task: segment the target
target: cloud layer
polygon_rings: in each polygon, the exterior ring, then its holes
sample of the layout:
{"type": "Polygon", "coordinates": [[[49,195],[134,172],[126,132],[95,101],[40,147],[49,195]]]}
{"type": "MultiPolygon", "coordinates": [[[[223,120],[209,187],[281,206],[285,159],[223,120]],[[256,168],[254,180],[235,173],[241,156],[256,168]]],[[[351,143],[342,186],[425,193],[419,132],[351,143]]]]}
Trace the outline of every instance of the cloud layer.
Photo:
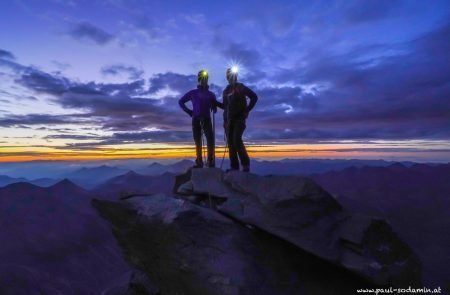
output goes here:
{"type": "MultiPolygon", "coordinates": [[[[397,1],[347,1],[333,5],[302,3],[300,11],[296,3],[289,5],[268,5],[264,9],[254,6],[250,8],[244,5],[233,16],[232,21],[222,20],[216,22],[202,13],[178,15],[179,19],[158,20],[157,15],[151,17],[144,13],[147,5],[143,2],[118,2],[113,5],[133,19],[120,22],[118,28],[105,30],[94,21],[72,21],[65,34],[109,55],[105,46],[116,40],[131,40],[129,34],[143,35],[162,47],[151,47],[153,53],[161,49],[176,53],[168,58],[167,64],[176,64],[186,52],[192,52],[192,64],[202,64],[204,56],[217,63],[230,60],[239,61],[243,66],[242,80],[258,94],[260,100],[249,117],[245,138],[252,143],[292,143],[352,140],[450,140],[450,23],[445,19],[409,34],[390,38],[384,30],[392,28],[392,34],[403,28],[408,29],[409,22],[400,23],[412,14],[414,4],[397,1]]],[[[4,105],[17,103],[22,92],[32,101],[52,104],[66,110],[64,114],[41,113],[38,109],[25,115],[0,111],[0,128],[37,128],[44,125],[62,133],[45,136],[45,140],[73,140],[68,146],[81,149],[95,146],[128,143],[192,143],[190,118],[181,111],[177,103],[182,94],[196,87],[196,76],[175,68],[158,72],[114,59],[97,69],[104,81],[88,80],[50,71],[21,62],[19,54],[4,48],[0,50],[0,75],[13,77],[12,89],[2,89],[0,101],[4,105]],[[88,136],[79,132],[91,128],[103,131],[88,136]],[[62,131],[62,125],[79,126],[74,132],[62,131]],[[124,82],[112,83],[107,79],[117,79],[124,82]]],[[[219,99],[224,86],[214,83],[209,86],[219,99]]],[[[221,110],[217,116],[217,126],[221,126],[221,110]]],[[[139,40],[129,46],[142,46],[139,40]]],[[[218,127],[218,140],[223,131],[218,127]]]]}

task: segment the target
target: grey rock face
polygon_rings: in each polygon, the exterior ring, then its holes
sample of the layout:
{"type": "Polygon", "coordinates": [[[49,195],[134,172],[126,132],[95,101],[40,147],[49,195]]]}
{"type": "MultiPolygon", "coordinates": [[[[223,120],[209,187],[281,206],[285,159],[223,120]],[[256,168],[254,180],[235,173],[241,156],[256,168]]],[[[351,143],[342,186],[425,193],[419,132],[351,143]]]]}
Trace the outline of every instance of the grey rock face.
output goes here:
{"type": "Polygon", "coordinates": [[[219,211],[244,223],[249,224],[292,243],[302,249],[363,276],[377,284],[396,285],[419,284],[421,275],[420,263],[417,257],[406,244],[401,241],[386,222],[375,217],[353,215],[345,211],[332,196],[308,178],[297,176],[262,176],[236,171],[225,173],[218,169],[193,169],[190,182],[181,186],[184,194],[196,195],[201,194],[216,197],[225,197],[226,201],[216,207],[219,211]]]}
{"type": "Polygon", "coordinates": [[[250,294],[314,294],[349,294],[358,287],[370,286],[369,282],[349,272],[327,263],[277,238],[262,231],[249,229],[212,210],[194,205],[189,202],[162,195],[144,196],[117,202],[95,200],[93,204],[100,214],[112,224],[114,233],[128,261],[137,271],[136,279],[129,284],[133,291],[129,290],[127,294],[214,294],[227,295],[250,294]]]}
{"type": "Polygon", "coordinates": [[[261,176],[238,172],[224,173],[218,169],[193,169],[185,175],[176,178],[174,190],[179,193],[174,196],[158,195],[134,197],[117,202],[94,200],[92,204],[102,216],[109,222],[129,264],[136,270],[127,294],[216,294],[221,295],[236,294],[353,294],[357,288],[383,285],[404,287],[420,285],[421,270],[419,261],[406,244],[399,239],[385,221],[369,216],[350,214],[329,194],[308,178],[291,176],[261,176]]]}

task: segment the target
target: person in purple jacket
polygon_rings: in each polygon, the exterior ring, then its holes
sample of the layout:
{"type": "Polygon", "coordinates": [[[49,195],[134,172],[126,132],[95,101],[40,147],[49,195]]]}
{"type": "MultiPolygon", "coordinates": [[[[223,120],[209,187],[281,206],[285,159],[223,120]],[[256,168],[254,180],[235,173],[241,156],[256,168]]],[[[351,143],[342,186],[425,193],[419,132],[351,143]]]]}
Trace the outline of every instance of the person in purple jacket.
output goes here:
{"type": "Polygon", "coordinates": [[[217,102],[215,94],[209,90],[208,81],[208,74],[206,70],[201,70],[198,74],[198,82],[197,89],[194,89],[186,93],[179,101],[179,105],[186,113],[192,117],[192,124],[193,136],[196,147],[196,159],[194,168],[199,168],[203,167],[202,146],[202,132],[204,132],[207,143],[207,167],[215,167],[215,149],[214,136],[211,119],[211,111],[216,112],[217,110],[217,102]],[[185,105],[188,101],[192,101],[192,110],[185,105]]]}

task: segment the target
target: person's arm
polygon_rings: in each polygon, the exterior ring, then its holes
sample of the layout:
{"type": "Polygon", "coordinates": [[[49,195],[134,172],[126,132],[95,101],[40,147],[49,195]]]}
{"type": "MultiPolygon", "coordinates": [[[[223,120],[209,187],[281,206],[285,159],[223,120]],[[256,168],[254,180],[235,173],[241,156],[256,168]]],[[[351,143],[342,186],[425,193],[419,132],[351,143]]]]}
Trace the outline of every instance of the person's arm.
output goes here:
{"type": "Polygon", "coordinates": [[[226,112],[227,109],[228,103],[228,96],[227,96],[225,91],[223,91],[222,98],[222,103],[220,103],[223,108],[226,112]]]}
{"type": "Polygon", "coordinates": [[[185,104],[187,104],[185,103],[191,100],[191,93],[189,90],[179,101],[179,105],[183,110],[185,112],[190,116],[192,117],[193,113],[192,109],[191,111],[185,104]]]}
{"type": "Polygon", "coordinates": [[[217,111],[217,102],[218,104],[216,97],[216,95],[212,92],[210,92],[210,103],[211,107],[210,107],[213,112],[216,113],[217,111]]]}
{"type": "Polygon", "coordinates": [[[215,106],[221,108],[219,109],[224,109],[224,103],[217,100],[216,96],[214,95],[215,106]]]}
{"type": "Polygon", "coordinates": [[[222,101],[221,105],[224,111],[223,113],[224,115],[224,124],[227,119],[228,113],[228,97],[226,96],[226,92],[225,89],[222,93],[222,101]]]}
{"type": "Polygon", "coordinates": [[[250,99],[250,101],[246,111],[248,113],[253,109],[256,104],[258,100],[258,98],[255,92],[254,92],[249,88],[247,86],[243,85],[244,95],[250,99]]]}

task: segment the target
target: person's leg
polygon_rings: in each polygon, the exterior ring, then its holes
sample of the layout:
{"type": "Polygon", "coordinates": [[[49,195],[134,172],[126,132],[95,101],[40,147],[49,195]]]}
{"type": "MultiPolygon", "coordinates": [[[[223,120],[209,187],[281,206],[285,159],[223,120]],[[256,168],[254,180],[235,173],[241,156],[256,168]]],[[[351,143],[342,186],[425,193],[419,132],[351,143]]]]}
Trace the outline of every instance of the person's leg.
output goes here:
{"type": "Polygon", "coordinates": [[[207,150],[208,154],[207,158],[208,158],[207,166],[210,167],[215,167],[215,153],[214,148],[215,150],[214,136],[212,128],[212,123],[210,119],[205,119],[203,122],[203,126],[206,139],[207,143],[207,150]]]}
{"type": "Polygon", "coordinates": [[[242,138],[244,131],[246,127],[245,120],[239,120],[241,121],[236,121],[235,128],[234,127],[235,132],[234,134],[235,138],[234,142],[235,142],[237,152],[239,156],[240,161],[244,171],[248,172],[250,168],[250,160],[244,144],[242,138]]]}
{"type": "Polygon", "coordinates": [[[234,121],[230,121],[228,124],[227,140],[228,142],[229,150],[230,168],[233,170],[239,170],[239,163],[237,151],[235,141],[236,136],[235,135],[235,126],[234,121]]]}
{"type": "Polygon", "coordinates": [[[202,137],[200,120],[193,118],[192,121],[192,127],[194,140],[196,147],[196,159],[194,168],[195,167],[203,167],[202,152],[202,142],[201,135],[202,137]]]}

